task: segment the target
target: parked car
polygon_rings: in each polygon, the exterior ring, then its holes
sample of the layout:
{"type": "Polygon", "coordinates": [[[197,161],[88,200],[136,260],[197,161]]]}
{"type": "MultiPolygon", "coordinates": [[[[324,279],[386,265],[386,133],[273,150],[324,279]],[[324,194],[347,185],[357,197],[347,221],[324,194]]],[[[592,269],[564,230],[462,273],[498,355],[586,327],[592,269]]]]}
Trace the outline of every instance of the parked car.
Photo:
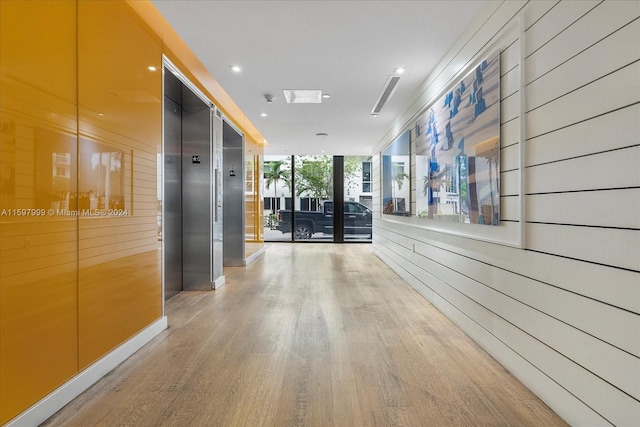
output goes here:
{"type": "MultiPolygon", "coordinates": [[[[326,201],[323,205],[323,210],[318,212],[312,211],[295,211],[295,240],[311,239],[314,233],[318,233],[333,234],[333,201],[326,201]]],[[[344,234],[361,234],[372,235],[372,211],[367,207],[361,203],[349,201],[344,201],[344,234]]],[[[275,227],[283,233],[291,233],[291,210],[278,210],[278,225],[275,227]]]]}

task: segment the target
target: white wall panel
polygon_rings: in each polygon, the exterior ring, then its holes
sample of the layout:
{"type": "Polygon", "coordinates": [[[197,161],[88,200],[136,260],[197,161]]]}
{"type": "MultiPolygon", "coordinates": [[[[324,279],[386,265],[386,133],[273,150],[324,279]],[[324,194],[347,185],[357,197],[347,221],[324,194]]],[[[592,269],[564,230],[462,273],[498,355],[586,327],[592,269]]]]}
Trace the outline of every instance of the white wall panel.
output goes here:
{"type": "Polygon", "coordinates": [[[582,16],[587,13],[599,4],[601,0],[590,0],[586,1],[575,2],[577,4],[572,4],[573,2],[560,2],[554,6],[553,13],[549,13],[545,15],[537,22],[528,28],[525,45],[528,55],[536,51],[560,33],[565,30],[582,16]]]}
{"type": "Polygon", "coordinates": [[[526,215],[527,221],[557,224],[566,224],[615,227],[622,228],[640,229],[640,187],[630,189],[542,194],[527,196],[526,209],[526,215]]]}
{"type": "Polygon", "coordinates": [[[626,270],[612,268],[602,265],[528,251],[514,250],[510,247],[424,229],[400,222],[384,221],[374,222],[376,229],[412,239],[415,243],[419,242],[428,243],[441,249],[459,254],[464,257],[477,260],[568,291],[591,298],[636,314],[640,314],[640,288],[638,284],[640,274],[626,270]]]}
{"type": "Polygon", "coordinates": [[[526,112],[562,96],[640,59],[640,43],[636,43],[640,38],[640,19],[615,32],[599,43],[587,49],[528,85],[526,89],[526,112]]]}
{"type": "MultiPolygon", "coordinates": [[[[562,322],[640,358],[640,319],[636,315],[600,302],[514,273],[492,265],[468,258],[453,252],[447,251],[427,243],[418,242],[413,244],[416,253],[443,266],[456,265],[455,271],[523,304],[562,322]],[[594,316],[584,316],[585,309],[594,316]],[[601,322],[598,318],[607,318],[607,322],[601,322]]],[[[420,261],[421,268],[436,274],[435,270],[420,261]]],[[[457,279],[446,283],[458,283],[457,279]]]]}
{"type": "Polygon", "coordinates": [[[520,88],[520,78],[519,67],[517,66],[500,78],[500,82],[501,100],[511,96],[518,92],[520,88]]]}
{"type": "Polygon", "coordinates": [[[636,62],[612,74],[606,76],[578,90],[568,94],[526,114],[526,120],[527,138],[533,137],[557,130],[563,127],[604,114],[640,101],[640,62],[636,62]]]}
{"type": "MultiPolygon", "coordinates": [[[[443,91],[457,72],[493,48],[501,48],[502,99],[501,154],[501,214],[504,221],[497,227],[477,226],[411,218],[374,219],[374,248],[377,254],[414,287],[527,385],[565,419],[574,425],[640,425],[640,60],[640,1],[544,1],[491,3],[445,57],[415,96],[415,103],[396,119],[394,127],[407,126],[412,116],[443,91]],[[526,52],[524,101],[529,112],[520,121],[520,19],[524,19],[526,52]],[[498,243],[520,227],[519,219],[524,220],[526,250],[498,243]],[[520,145],[525,149],[525,213],[520,212],[520,145]],[[524,123],[527,142],[519,140],[524,123]]],[[[377,144],[384,147],[390,137],[377,144]]]]}
{"type": "MultiPolygon", "coordinates": [[[[526,74],[526,83],[528,84],[602,39],[638,17],[640,10],[640,1],[610,0],[602,2],[583,17],[547,43],[533,54],[527,49],[526,74]]],[[[537,32],[549,32],[545,25],[546,20],[541,20],[540,25],[536,24],[527,33],[527,40],[533,38],[537,32]]],[[[560,8],[564,4],[568,9],[580,8],[583,2],[566,1],[559,4],[556,8],[560,8]]],[[[548,17],[556,16],[556,13],[549,13],[548,17]]]]}
{"type": "Polygon", "coordinates": [[[528,140],[525,145],[526,153],[525,157],[527,165],[534,165],[556,161],[640,144],[640,104],[636,104],[583,122],[528,140]]]}
{"type": "Polygon", "coordinates": [[[519,144],[510,145],[510,146],[506,148],[501,148],[500,153],[500,169],[504,171],[514,170],[519,168],[520,154],[520,148],[519,144]]]}
{"type": "MultiPolygon", "coordinates": [[[[553,348],[564,356],[612,384],[616,384],[625,392],[636,398],[640,398],[640,384],[635,377],[629,376],[627,372],[632,372],[639,366],[637,357],[629,354],[548,315],[494,290],[494,289],[464,275],[459,272],[423,256],[406,253],[404,257],[425,269],[455,291],[494,313],[500,313],[500,317],[545,344],[553,348]]],[[[457,299],[457,294],[451,294],[451,300],[457,299]]]]}
{"type": "Polygon", "coordinates": [[[500,194],[505,196],[510,195],[518,195],[520,191],[519,188],[519,180],[520,178],[518,170],[511,170],[513,171],[502,172],[500,175],[500,194]]]}
{"type": "Polygon", "coordinates": [[[538,0],[529,3],[523,13],[524,15],[524,19],[525,29],[529,30],[529,29],[545,16],[551,10],[560,3],[560,0],[538,0]]]}
{"type": "Polygon", "coordinates": [[[511,27],[509,39],[504,39],[501,44],[500,57],[500,67],[501,85],[503,82],[501,80],[518,68],[520,61],[520,46],[518,36],[520,35],[514,31],[518,28],[515,25],[511,27]]]}
{"type": "Polygon", "coordinates": [[[521,93],[517,92],[507,98],[500,103],[500,109],[501,123],[504,123],[514,119],[520,116],[520,94],[521,93]]]}
{"type": "Polygon", "coordinates": [[[519,119],[515,119],[501,125],[501,147],[503,148],[520,142],[520,123],[519,119]]]}
{"type": "Polygon", "coordinates": [[[568,226],[532,223],[527,225],[526,232],[527,248],[546,253],[564,256],[576,259],[599,263],[640,272],[640,230],[629,230],[574,226],[568,226]]]}
{"type": "Polygon", "coordinates": [[[586,190],[623,188],[640,186],[640,174],[639,170],[640,154],[640,145],[632,147],[550,163],[534,166],[526,168],[526,194],[586,190]]]}
{"type": "Polygon", "coordinates": [[[519,197],[509,196],[503,196],[500,200],[500,217],[502,221],[519,221],[520,217],[520,204],[519,197]]]}

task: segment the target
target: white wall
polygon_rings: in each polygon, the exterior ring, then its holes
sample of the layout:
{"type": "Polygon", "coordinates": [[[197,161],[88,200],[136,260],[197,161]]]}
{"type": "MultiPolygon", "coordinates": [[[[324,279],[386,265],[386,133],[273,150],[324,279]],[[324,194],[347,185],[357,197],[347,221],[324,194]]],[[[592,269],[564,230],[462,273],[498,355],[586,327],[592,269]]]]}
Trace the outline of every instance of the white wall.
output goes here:
{"type": "Polygon", "coordinates": [[[374,150],[374,249],[378,255],[566,420],[573,425],[640,425],[640,1],[519,1],[492,1],[427,79],[412,104],[374,150]],[[468,225],[469,234],[483,234],[480,240],[441,231],[444,226],[414,218],[391,218],[380,214],[380,152],[432,101],[441,95],[457,74],[497,47],[501,52],[501,225],[497,227],[468,225]],[[505,244],[490,243],[492,232],[505,244]]]}

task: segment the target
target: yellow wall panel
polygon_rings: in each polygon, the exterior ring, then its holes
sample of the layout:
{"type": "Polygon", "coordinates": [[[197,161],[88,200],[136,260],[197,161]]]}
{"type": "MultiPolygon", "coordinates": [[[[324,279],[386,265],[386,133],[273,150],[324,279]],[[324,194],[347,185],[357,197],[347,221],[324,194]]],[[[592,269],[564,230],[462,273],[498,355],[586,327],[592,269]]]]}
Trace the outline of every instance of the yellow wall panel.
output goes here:
{"type": "Polygon", "coordinates": [[[76,4],[68,1],[35,2],[23,1],[1,1],[0,6],[0,129],[0,327],[0,423],[5,423],[76,374],[78,370],[77,333],[77,221],[48,214],[48,210],[72,198],[76,185],[74,165],[77,146],[76,105],[76,4]]]}
{"type": "Polygon", "coordinates": [[[78,85],[80,146],[79,151],[79,193],[88,195],[82,200],[98,209],[113,209],[124,214],[100,218],[79,217],[82,236],[90,236],[90,240],[81,239],[79,246],[79,367],[84,368],[161,316],[161,263],[157,233],[156,203],[149,209],[137,209],[137,198],[140,193],[146,197],[157,194],[157,172],[155,158],[161,144],[162,54],[161,38],[153,32],[125,2],[83,1],[78,3],[78,85]]]}
{"type": "Polygon", "coordinates": [[[80,319],[79,332],[81,339],[80,366],[85,367],[101,357],[110,350],[125,341],[161,315],[162,298],[160,285],[161,281],[160,272],[161,251],[157,249],[132,256],[129,251],[121,251],[116,260],[80,267],[80,281],[82,288],[80,294],[80,319]]]}

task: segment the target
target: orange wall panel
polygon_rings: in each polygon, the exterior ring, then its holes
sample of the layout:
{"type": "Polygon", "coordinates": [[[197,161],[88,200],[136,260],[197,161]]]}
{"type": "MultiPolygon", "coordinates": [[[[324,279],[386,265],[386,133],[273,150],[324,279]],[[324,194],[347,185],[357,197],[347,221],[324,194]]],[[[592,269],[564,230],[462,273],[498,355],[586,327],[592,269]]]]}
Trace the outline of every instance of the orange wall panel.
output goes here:
{"type": "Polygon", "coordinates": [[[149,1],[0,0],[0,213],[0,334],[0,425],[8,421],[162,316],[161,258],[157,219],[157,157],[161,152],[162,120],[162,53],[175,62],[245,134],[250,155],[262,155],[263,138],[149,1]],[[114,209],[122,214],[91,216],[83,212],[114,209]]]}
{"type": "Polygon", "coordinates": [[[145,200],[156,193],[157,179],[156,162],[152,162],[161,147],[162,117],[162,39],[145,24],[126,2],[84,1],[78,3],[78,32],[79,170],[79,190],[85,207],[124,212],[122,216],[80,217],[79,268],[79,359],[81,368],[85,368],[162,315],[161,262],[157,233],[156,202],[140,206],[138,198],[145,200]]]}
{"type": "Polygon", "coordinates": [[[0,232],[0,423],[6,422],[75,375],[78,371],[77,326],[77,220],[49,212],[73,201],[76,187],[75,162],[77,147],[76,102],[76,3],[67,1],[36,2],[20,1],[1,1],[0,6],[0,232]]]}

